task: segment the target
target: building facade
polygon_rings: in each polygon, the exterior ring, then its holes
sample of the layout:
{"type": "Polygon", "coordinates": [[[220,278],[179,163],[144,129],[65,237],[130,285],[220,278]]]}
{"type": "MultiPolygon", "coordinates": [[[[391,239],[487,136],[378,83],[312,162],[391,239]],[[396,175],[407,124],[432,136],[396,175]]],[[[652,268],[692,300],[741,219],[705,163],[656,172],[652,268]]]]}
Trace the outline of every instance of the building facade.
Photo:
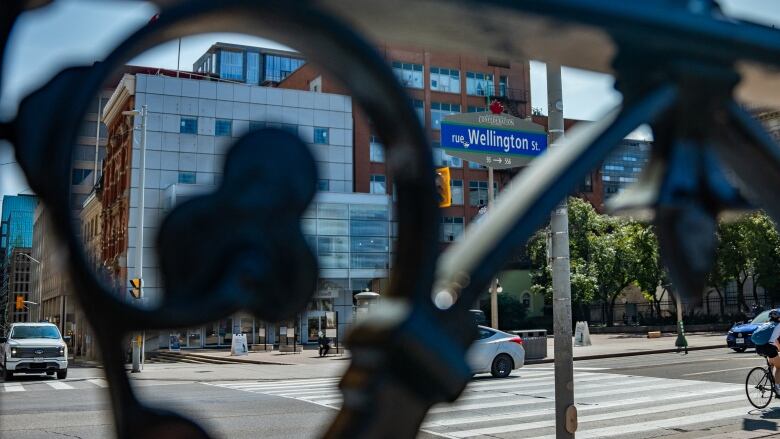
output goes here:
{"type": "Polygon", "coordinates": [[[16,299],[19,295],[26,301],[31,301],[30,275],[31,253],[33,238],[33,216],[38,201],[36,196],[20,194],[16,196],[4,196],[0,215],[0,253],[2,253],[2,265],[0,265],[0,327],[5,328],[9,323],[21,321],[29,321],[36,318],[31,311],[28,303],[19,309],[16,308],[16,299]]]}
{"type": "Polygon", "coordinates": [[[305,63],[304,59],[296,52],[218,42],[210,47],[193,65],[194,72],[228,81],[240,82],[252,85],[273,85],[283,80],[305,63]]]}
{"type": "MultiPolygon", "coordinates": [[[[303,225],[322,268],[321,292],[308,311],[286,327],[295,327],[298,341],[309,342],[309,313],[317,318],[324,312],[339,312],[340,333],[351,320],[352,288],[379,288],[387,275],[390,257],[391,218],[388,195],[353,194],[352,101],[347,96],[240,84],[216,80],[178,78],[162,75],[135,74],[124,76],[103,111],[109,138],[103,172],[101,262],[110,271],[117,293],[127,298],[127,279],[134,276],[138,211],[138,170],[140,146],[140,118],[125,116],[121,112],[148,106],[147,126],[143,264],[144,294],[151,305],[161,298],[161,274],[156,262],[155,238],[160,222],[169,209],[188,197],[214,189],[220,183],[225,155],[233,141],[251,129],[273,127],[293,131],[311,148],[320,176],[318,200],[334,205],[330,211],[348,214],[342,218],[327,218],[328,210],[318,204],[314,208],[317,214],[306,219],[303,225]]],[[[268,342],[273,342],[281,325],[266,326],[250,316],[239,314],[207,326],[174,331],[185,348],[229,344],[233,331],[246,330],[250,342],[259,340],[258,329],[263,328],[268,342]]],[[[160,336],[160,344],[167,346],[169,333],[160,336]]]]}
{"type": "Polygon", "coordinates": [[[605,160],[601,168],[602,182],[604,194],[604,198],[607,199],[621,192],[630,185],[638,181],[640,175],[650,158],[651,142],[644,140],[624,139],[621,143],[605,160]]]}

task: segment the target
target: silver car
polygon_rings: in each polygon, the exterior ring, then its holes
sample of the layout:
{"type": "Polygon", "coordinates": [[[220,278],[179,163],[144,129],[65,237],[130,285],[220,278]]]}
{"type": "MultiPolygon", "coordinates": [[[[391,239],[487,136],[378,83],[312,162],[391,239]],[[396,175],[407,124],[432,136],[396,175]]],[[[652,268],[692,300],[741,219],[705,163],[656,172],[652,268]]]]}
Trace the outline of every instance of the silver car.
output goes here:
{"type": "Polygon", "coordinates": [[[520,368],[524,365],[525,353],[522,339],[518,336],[482,326],[478,326],[479,334],[478,338],[467,351],[467,360],[474,374],[490,372],[494,377],[501,378],[509,376],[512,370],[520,368]]]}

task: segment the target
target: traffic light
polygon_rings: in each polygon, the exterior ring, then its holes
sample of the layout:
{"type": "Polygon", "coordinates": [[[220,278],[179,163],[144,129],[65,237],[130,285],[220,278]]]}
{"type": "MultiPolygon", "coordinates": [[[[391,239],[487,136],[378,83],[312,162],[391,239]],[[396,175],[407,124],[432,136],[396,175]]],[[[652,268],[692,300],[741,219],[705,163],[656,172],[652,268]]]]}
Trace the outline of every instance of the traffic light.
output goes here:
{"type": "Polygon", "coordinates": [[[142,294],[143,282],[141,278],[133,278],[129,280],[130,287],[129,291],[132,297],[136,299],[140,299],[142,294]]]}
{"type": "Polygon", "coordinates": [[[24,296],[20,295],[17,295],[16,298],[15,305],[15,309],[18,311],[20,311],[24,309],[24,296]]]}
{"type": "Polygon", "coordinates": [[[439,207],[449,207],[451,204],[451,188],[450,169],[446,167],[436,169],[436,186],[438,198],[438,203],[439,207]]]}

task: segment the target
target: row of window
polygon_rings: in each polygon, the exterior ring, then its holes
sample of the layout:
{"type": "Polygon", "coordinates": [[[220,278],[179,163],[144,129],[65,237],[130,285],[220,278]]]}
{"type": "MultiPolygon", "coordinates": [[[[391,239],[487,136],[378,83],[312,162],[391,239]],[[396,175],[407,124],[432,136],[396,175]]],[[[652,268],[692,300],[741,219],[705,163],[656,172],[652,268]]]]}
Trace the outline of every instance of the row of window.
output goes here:
{"type": "MultiPolygon", "coordinates": [[[[476,207],[486,205],[488,198],[488,182],[484,181],[469,181],[468,189],[469,191],[469,205],[476,207]]],[[[451,180],[451,196],[453,205],[464,205],[464,187],[463,180],[451,180]]],[[[370,193],[375,194],[387,194],[386,179],[385,175],[375,175],[370,175],[370,193]]],[[[497,184],[494,182],[494,196],[497,195],[497,184]]]]}
{"type": "MultiPolygon", "coordinates": [[[[224,50],[219,51],[219,75],[221,79],[245,82],[251,84],[258,84],[262,82],[260,76],[260,56],[259,52],[224,50]]],[[[263,81],[273,81],[278,82],[284,79],[306,62],[302,59],[276,55],[264,55],[263,81]]],[[[216,67],[216,55],[206,58],[202,65],[197,68],[198,72],[214,72],[216,67]]]]}
{"type": "MultiPolygon", "coordinates": [[[[466,94],[476,96],[505,95],[509,79],[505,76],[499,76],[499,90],[494,89],[494,76],[488,73],[476,72],[466,72],[465,76],[466,88],[466,94]]],[[[461,93],[461,77],[458,69],[431,66],[429,70],[430,90],[453,93],[461,93]]],[[[422,89],[424,82],[422,64],[408,63],[394,61],[391,66],[397,78],[405,87],[422,89]]]]}
{"type": "MultiPolygon", "coordinates": [[[[298,125],[290,124],[270,124],[266,122],[258,121],[253,121],[249,123],[249,130],[255,130],[273,126],[290,132],[296,135],[298,134],[298,125]]],[[[232,136],[232,120],[226,119],[215,119],[214,132],[214,136],[223,136],[228,137],[232,136]]],[[[180,133],[185,134],[198,134],[198,119],[193,117],[181,117],[180,122],[180,133]]],[[[313,132],[313,143],[318,144],[329,144],[329,128],[323,127],[314,127],[313,132]]]]}

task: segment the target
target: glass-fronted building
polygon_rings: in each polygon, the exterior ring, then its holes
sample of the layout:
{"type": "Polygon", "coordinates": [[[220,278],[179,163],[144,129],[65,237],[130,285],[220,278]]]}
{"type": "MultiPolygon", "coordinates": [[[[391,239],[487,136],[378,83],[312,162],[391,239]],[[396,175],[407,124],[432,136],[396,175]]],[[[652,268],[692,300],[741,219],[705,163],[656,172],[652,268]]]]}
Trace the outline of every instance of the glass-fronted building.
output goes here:
{"type": "Polygon", "coordinates": [[[650,158],[651,142],[643,140],[624,139],[619,147],[614,150],[607,158],[602,165],[602,176],[604,195],[604,199],[610,198],[638,180],[639,176],[650,158]]]}
{"type": "Polygon", "coordinates": [[[7,196],[3,197],[2,210],[2,220],[0,223],[0,249],[3,249],[3,256],[9,255],[12,249],[17,247],[22,248],[31,248],[33,236],[33,218],[37,202],[37,197],[30,195],[25,195],[21,194],[16,196],[7,196]]]}
{"type": "Polygon", "coordinates": [[[221,79],[255,85],[280,82],[304,64],[305,60],[297,52],[277,50],[224,43],[216,43],[193,64],[193,71],[204,75],[215,76],[221,79]]]}

